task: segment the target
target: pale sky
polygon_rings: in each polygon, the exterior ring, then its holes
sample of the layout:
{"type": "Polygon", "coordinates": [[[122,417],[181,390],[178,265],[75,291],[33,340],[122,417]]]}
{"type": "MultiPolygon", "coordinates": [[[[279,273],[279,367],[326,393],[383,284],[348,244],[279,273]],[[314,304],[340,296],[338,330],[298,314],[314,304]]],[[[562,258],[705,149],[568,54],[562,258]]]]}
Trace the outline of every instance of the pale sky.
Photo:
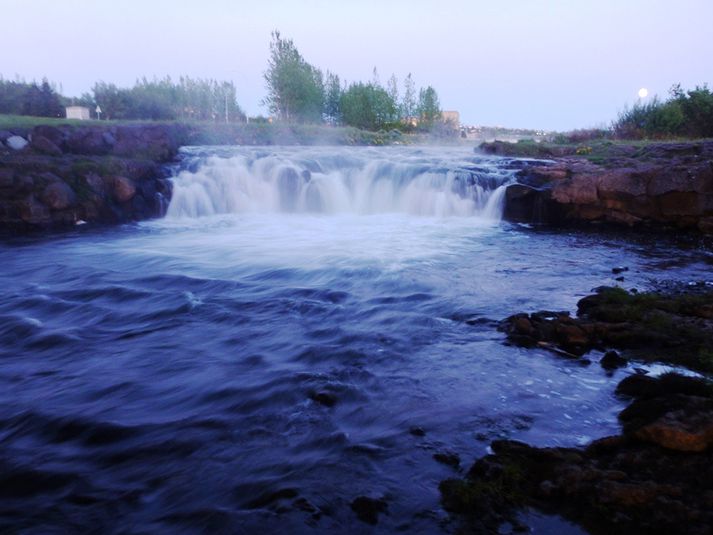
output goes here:
{"type": "Polygon", "coordinates": [[[705,83],[713,86],[713,0],[506,0],[357,0],[258,0],[251,2],[223,0],[0,0],[3,45],[0,55],[0,75],[6,78],[40,79],[44,76],[61,85],[67,96],[79,96],[99,80],[130,87],[139,76],[186,76],[232,80],[236,84],[239,104],[251,115],[268,113],[260,103],[265,94],[263,75],[267,63],[271,30],[278,29],[284,37],[292,38],[306,60],[323,70],[331,70],[347,81],[369,81],[376,66],[383,84],[395,72],[400,82],[411,71],[417,86],[435,86],[443,109],[460,111],[462,123],[565,130],[609,124],[626,104],[634,103],[642,86],[663,97],[675,82],[687,89],[705,83]]]}

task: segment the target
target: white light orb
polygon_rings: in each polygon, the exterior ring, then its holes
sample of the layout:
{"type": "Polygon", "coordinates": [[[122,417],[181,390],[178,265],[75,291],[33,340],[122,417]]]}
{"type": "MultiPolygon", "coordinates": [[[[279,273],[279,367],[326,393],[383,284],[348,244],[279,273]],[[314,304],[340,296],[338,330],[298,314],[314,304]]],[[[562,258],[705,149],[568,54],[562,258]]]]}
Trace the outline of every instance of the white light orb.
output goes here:
{"type": "Polygon", "coordinates": [[[642,88],[639,89],[638,94],[639,98],[643,99],[647,97],[649,93],[647,88],[642,87],[642,88]]]}

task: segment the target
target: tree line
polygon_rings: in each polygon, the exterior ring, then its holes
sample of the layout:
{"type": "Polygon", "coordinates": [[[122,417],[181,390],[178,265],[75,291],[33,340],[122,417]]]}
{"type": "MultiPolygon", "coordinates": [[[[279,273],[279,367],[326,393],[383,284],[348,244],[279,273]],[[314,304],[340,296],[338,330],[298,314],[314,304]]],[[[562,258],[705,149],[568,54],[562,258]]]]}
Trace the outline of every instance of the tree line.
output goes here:
{"type": "Polygon", "coordinates": [[[676,84],[670,89],[668,98],[664,101],[656,97],[647,102],[640,102],[622,112],[613,125],[614,136],[625,139],[689,137],[694,138],[713,137],[713,94],[706,85],[698,86],[694,89],[685,91],[681,88],[680,84],[676,84]]]}
{"type": "Polygon", "coordinates": [[[0,113],[7,114],[53,117],[65,117],[64,107],[71,105],[85,106],[90,109],[92,116],[96,117],[95,107],[99,106],[103,118],[119,120],[190,120],[224,122],[245,122],[245,115],[237,102],[235,85],[231,82],[181,77],[175,82],[169,76],[162,79],[139,79],[131,88],[121,88],[112,83],[96,82],[90,91],[77,98],[63,97],[45,78],[40,85],[34,82],[0,80],[0,113]]]}
{"type": "Polygon", "coordinates": [[[0,113],[5,114],[41,116],[48,117],[64,117],[64,106],[62,98],[53,86],[44,78],[40,84],[33,82],[29,83],[19,80],[11,81],[0,78],[0,113]]]}
{"type": "Polygon", "coordinates": [[[321,70],[307,62],[297,49],[292,39],[284,39],[278,31],[273,31],[270,46],[270,56],[264,77],[268,93],[263,102],[277,119],[288,122],[342,124],[368,130],[379,130],[393,128],[405,130],[429,130],[441,121],[441,111],[438,95],[433,87],[429,86],[417,92],[411,73],[405,78],[401,95],[396,75],[392,75],[384,88],[380,82],[375,68],[372,82],[343,83],[337,75],[329,71],[323,74],[321,70]]]}
{"type": "MultiPolygon", "coordinates": [[[[442,124],[439,97],[431,85],[417,90],[411,74],[406,77],[401,88],[395,75],[390,76],[385,88],[380,82],[375,68],[371,82],[346,83],[329,70],[325,73],[305,60],[291,39],[284,39],[278,31],[273,31],[267,70],[264,75],[268,92],[263,102],[278,121],[294,123],[346,125],[372,131],[398,129],[407,131],[431,129],[442,124]]],[[[97,106],[101,111],[101,118],[117,120],[189,120],[223,122],[243,122],[247,118],[237,102],[235,85],[231,82],[221,82],[211,79],[196,79],[182,76],[177,81],[170,78],[139,79],[132,87],[124,88],[102,81],[95,83],[90,92],[73,99],[65,98],[45,78],[41,84],[0,80],[0,113],[54,117],[64,117],[64,105],[87,106],[95,119],[97,106]]]]}

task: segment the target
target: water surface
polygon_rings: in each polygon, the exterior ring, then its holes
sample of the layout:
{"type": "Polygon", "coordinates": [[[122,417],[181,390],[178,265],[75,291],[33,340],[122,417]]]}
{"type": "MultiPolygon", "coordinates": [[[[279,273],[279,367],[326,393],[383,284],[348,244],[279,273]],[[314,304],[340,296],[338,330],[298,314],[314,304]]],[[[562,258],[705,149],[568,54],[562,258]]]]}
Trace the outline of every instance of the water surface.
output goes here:
{"type": "Polygon", "coordinates": [[[623,405],[612,394],[617,379],[632,370],[621,370],[612,379],[596,364],[586,367],[545,352],[506,346],[495,322],[513,313],[540,309],[575,310],[577,300],[601,284],[615,284],[612,266],[628,266],[624,287],[645,289],[658,280],[698,281],[710,278],[711,254],[695,243],[635,236],[537,231],[499,221],[504,184],[513,178],[517,161],[479,157],[464,149],[202,148],[189,149],[176,172],[176,194],[166,219],[135,225],[8,242],[0,245],[0,526],[13,531],[132,533],[368,532],[372,528],[358,521],[348,505],[357,496],[385,497],[389,505],[379,524],[379,531],[448,532],[455,530],[438,504],[438,481],[464,473],[435,462],[433,453],[451,451],[461,455],[463,471],[486,452],[491,439],[509,437],[540,445],[577,445],[618,431],[616,415],[623,405]]]}

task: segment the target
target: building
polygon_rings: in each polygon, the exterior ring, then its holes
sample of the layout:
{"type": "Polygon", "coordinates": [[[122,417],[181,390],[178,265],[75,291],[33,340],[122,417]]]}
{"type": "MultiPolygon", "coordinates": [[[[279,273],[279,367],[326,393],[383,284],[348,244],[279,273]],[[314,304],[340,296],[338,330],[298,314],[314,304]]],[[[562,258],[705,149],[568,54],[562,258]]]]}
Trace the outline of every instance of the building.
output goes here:
{"type": "Polygon", "coordinates": [[[66,119],[85,120],[90,120],[90,112],[89,108],[82,106],[67,106],[66,109],[66,119]]]}
{"type": "Polygon", "coordinates": [[[458,111],[442,111],[442,118],[443,122],[452,123],[453,127],[460,128],[460,117],[458,111]]]}

